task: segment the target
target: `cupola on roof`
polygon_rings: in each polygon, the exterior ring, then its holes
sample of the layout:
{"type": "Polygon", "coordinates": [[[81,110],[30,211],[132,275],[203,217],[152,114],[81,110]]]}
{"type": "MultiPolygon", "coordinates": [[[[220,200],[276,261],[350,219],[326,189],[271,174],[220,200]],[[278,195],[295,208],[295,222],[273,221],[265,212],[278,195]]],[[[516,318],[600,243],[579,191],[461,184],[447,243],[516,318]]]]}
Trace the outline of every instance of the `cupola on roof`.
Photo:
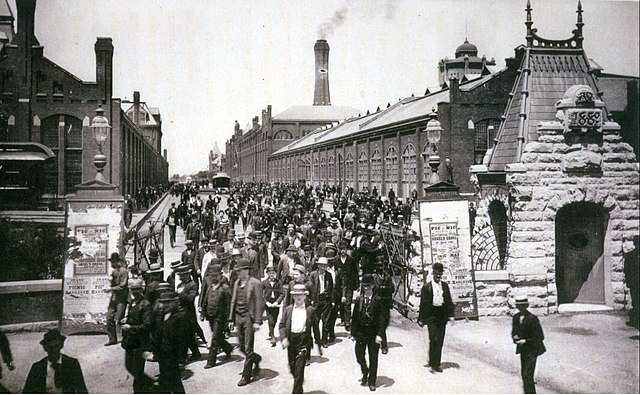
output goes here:
{"type": "Polygon", "coordinates": [[[462,57],[466,54],[470,55],[471,56],[477,56],[478,50],[476,46],[468,41],[469,40],[465,39],[464,43],[457,47],[455,54],[456,58],[462,57]]]}

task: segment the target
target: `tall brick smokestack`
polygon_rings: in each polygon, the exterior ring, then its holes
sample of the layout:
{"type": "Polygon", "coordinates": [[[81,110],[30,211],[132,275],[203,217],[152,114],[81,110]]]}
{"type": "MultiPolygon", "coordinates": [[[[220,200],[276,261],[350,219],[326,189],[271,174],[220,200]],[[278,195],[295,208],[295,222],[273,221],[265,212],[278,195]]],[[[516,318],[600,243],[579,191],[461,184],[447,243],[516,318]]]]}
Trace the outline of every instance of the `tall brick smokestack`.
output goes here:
{"type": "Polygon", "coordinates": [[[314,46],[315,58],[315,80],[314,101],[313,105],[331,105],[329,87],[328,61],[329,57],[329,46],[326,40],[322,39],[319,39],[314,46]]]}

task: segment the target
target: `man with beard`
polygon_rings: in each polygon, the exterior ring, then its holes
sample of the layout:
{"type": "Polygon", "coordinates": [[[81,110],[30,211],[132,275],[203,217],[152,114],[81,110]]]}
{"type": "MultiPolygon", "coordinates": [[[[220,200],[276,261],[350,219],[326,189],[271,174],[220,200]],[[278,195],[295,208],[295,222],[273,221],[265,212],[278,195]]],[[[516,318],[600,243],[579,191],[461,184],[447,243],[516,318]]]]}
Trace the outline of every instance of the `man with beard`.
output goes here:
{"type": "Polygon", "coordinates": [[[220,347],[225,352],[227,360],[230,356],[233,348],[225,339],[224,334],[224,328],[229,315],[229,310],[231,298],[231,292],[229,286],[222,279],[222,269],[220,265],[216,263],[212,263],[208,271],[207,284],[208,284],[206,292],[203,296],[202,310],[206,318],[209,322],[212,334],[209,356],[205,369],[213,368],[216,364],[217,360],[217,355],[220,347]]]}

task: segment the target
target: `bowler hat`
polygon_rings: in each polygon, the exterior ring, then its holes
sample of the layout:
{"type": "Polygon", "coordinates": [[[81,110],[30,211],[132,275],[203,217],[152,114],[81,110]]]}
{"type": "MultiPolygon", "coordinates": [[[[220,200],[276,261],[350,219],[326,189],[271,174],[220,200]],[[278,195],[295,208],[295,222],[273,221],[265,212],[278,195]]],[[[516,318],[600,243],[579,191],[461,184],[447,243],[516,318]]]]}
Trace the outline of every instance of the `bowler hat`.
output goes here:
{"type": "Polygon", "coordinates": [[[57,340],[59,341],[63,341],[67,338],[61,334],[58,329],[52,329],[45,333],[45,334],[43,338],[40,342],[40,344],[44,345],[46,343],[57,340]]]}
{"type": "Polygon", "coordinates": [[[111,262],[116,261],[121,261],[121,258],[118,252],[113,252],[108,260],[109,261],[111,262]]]}
{"type": "Polygon", "coordinates": [[[176,292],[170,290],[168,291],[163,292],[157,300],[160,302],[167,302],[176,301],[180,298],[176,292]]]}
{"type": "Polygon", "coordinates": [[[175,269],[175,272],[178,274],[186,274],[191,272],[191,266],[187,264],[183,264],[185,265],[181,265],[175,269]]]}
{"type": "Polygon", "coordinates": [[[265,269],[265,270],[267,273],[271,271],[275,272],[276,270],[274,266],[272,265],[274,264],[269,264],[265,269]]]}
{"type": "Polygon", "coordinates": [[[438,262],[437,262],[433,264],[433,273],[443,274],[444,272],[444,268],[442,264],[438,262]]]}
{"type": "Polygon", "coordinates": [[[208,274],[212,275],[215,274],[219,275],[222,274],[222,268],[220,264],[211,264],[207,270],[208,274]]]}
{"type": "Polygon", "coordinates": [[[367,273],[368,274],[364,274],[361,281],[363,285],[364,284],[373,284],[374,280],[372,275],[367,273]]]}
{"type": "Polygon", "coordinates": [[[244,269],[251,269],[250,262],[247,258],[239,258],[234,268],[234,270],[238,271],[244,269]]]}
{"type": "Polygon", "coordinates": [[[295,284],[292,289],[291,288],[290,294],[294,295],[299,294],[306,295],[309,293],[308,292],[305,285],[303,284],[295,284]]]}
{"type": "Polygon", "coordinates": [[[296,252],[299,250],[294,246],[296,245],[290,244],[287,249],[286,251],[289,252],[289,251],[296,252]]]}

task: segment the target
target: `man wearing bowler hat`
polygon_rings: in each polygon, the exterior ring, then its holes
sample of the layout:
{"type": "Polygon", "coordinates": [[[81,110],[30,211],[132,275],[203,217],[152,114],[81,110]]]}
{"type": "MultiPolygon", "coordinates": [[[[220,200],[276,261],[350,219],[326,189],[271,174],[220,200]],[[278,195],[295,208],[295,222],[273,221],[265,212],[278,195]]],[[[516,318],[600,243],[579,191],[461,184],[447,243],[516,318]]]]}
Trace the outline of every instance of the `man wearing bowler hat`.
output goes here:
{"type": "Polygon", "coordinates": [[[133,393],[146,393],[151,384],[151,380],[144,374],[145,362],[143,352],[149,349],[150,334],[153,324],[153,306],[148,300],[143,298],[144,288],[143,279],[137,278],[135,279],[130,279],[128,285],[131,295],[131,299],[126,320],[122,327],[123,337],[122,342],[122,346],[125,350],[125,367],[129,373],[133,376],[133,393]]]}
{"type": "Polygon", "coordinates": [[[158,324],[154,336],[154,357],[158,361],[160,374],[159,381],[162,393],[186,393],[181,381],[181,374],[186,358],[188,345],[187,343],[189,336],[192,336],[192,330],[185,312],[180,307],[180,301],[179,296],[176,292],[169,290],[162,293],[158,300],[159,307],[161,311],[158,324]]]}
{"type": "Polygon", "coordinates": [[[254,277],[250,277],[249,272],[251,268],[249,260],[245,258],[240,258],[237,262],[235,268],[238,278],[234,284],[229,317],[229,325],[231,330],[233,330],[234,322],[238,330],[240,349],[246,356],[241,380],[236,384],[239,386],[245,386],[260,373],[259,364],[262,358],[260,355],[254,352],[254,332],[257,331],[262,323],[262,317],[265,304],[264,301],[262,287],[260,281],[254,277]]]}
{"type": "Polygon", "coordinates": [[[204,368],[207,369],[214,367],[217,362],[217,355],[220,348],[225,352],[227,358],[230,357],[233,347],[224,339],[224,330],[229,314],[229,310],[231,299],[231,292],[226,282],[222,280],[222,268],[215,257],[207,271],[206,283],[207,285],[206,290],[202,297],[202,311],[204,315],[209,322],[212,334],[208,361],[204,368]]]}
{"type": "Polygon", "coordinates": [[[109,341],[104,346],[110,346],[118,343],[117,338],[116,327],[124,317],[128,298],[128,289],[127,284],[129,276],[128,270],[123,266],[123,262],[118,252],[113,252],[108,260],[110,262],[112,270],[110,280],[110,286],[104,288],[104,292],[111,292],[111,295],[106,316],[107,322],[106,327],[109,341]]]}
{"type": "Polygon", "coordinates": [[[61,353],[66,337],[60,334],[59,329],[52,329],[46,333],[40,343],[48,356],[34,363],[29,372],[22,393],[88,393],[80,364],[78,360],[61,353]]]}
{"type": "Polygon", "coordinates": [[[351,332],[352,340],[355,340],[355,351],[356,359],[361,369],[362,375],[361,386],[369,386],[370,391],[376,391],[376,386],[379,350],[382,342],[382,326],[381,324],[382,302],[379,296],[373,293],[374,280],[372,274],[364,274],[361,281],[361,294],[355,301],[352,321],[351,332]],[[369,364],[367,364],[365,353],[368,349],[369,364]]]}
{"type": "Polygon", "coordinates": [[[422,287],[418,323],[422,327],[426,324],[428,328],[429,336],[429,366],[432,372],[442,372],[441,365],[441,356],[447,322],[449,319],[453,320],[454,307],[448,284],[441,279],[444,272],[444,266],[440,263],[436,262],[433,266],[433,272],[432,281],[428,282],[422,287]]]}
{"type": "Polygon", "coordinates": [[[271,264],[266,267],[267,278],[262,281],[263,295],[264,293],[266,315],[268,320],[269,330],[269,339],[273,348],[276,344],[276,340],[274,332],[281,305],[285,296],[283,291],[282,282],[277,279],[275,267],[271,264]]]}
{"type": "Polygon", "coordinates": [[[538,356],[543,354],[546,350],[543,342],[544,338],[543,331],[539,322],[538,318],[527,309],[529,305],[527,294],[521,293],[515,297],[515,304],[518,311],[514,316],[512,322],[512,337],[513,341],[516,345],[516,354],[520,354],[521,368],[521,374],[523,382],[524,393],[536,393],[534,378],[535,369],[538,356]]]}

